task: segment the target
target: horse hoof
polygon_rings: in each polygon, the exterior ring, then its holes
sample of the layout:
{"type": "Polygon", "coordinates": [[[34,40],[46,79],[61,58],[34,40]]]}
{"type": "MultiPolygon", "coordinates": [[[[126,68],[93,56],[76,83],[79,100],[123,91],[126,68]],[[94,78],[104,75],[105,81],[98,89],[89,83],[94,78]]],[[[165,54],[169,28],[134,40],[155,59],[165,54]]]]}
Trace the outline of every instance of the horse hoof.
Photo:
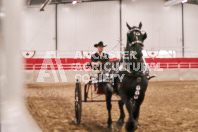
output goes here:
{"type": "Polygon", "coordinates": [[[122,128],[124,124],[124,121],[121,119],[119,119],[116,124],[118,124],[116,125],[120,128],[122,128]]]}
{"type": "Polygon", "coordinates": [[[136,122],[127,122],[126,125],[126,131],[129,132],[135,132],[137,130],[137,126],[136,122]]]}
{"type": "Polygon", "coordinates": [[[107,127],[108,131],[113,131],[114,129],[113,125],[111,125],[107,127]]]}

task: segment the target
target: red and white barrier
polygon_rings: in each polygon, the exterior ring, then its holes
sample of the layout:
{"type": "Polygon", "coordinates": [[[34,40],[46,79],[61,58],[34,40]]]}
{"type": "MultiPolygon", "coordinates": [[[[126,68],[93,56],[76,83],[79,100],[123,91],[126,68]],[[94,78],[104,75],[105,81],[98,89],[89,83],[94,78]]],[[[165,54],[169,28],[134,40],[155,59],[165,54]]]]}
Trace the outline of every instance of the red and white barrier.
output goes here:
{"type": "MultiPolygon", "coordinates": [[[[86,66],[89,61],[90,63],[90,59],[84,59],[64,58],[28,58],[30,59],[25,59],[24,67],[26,75],[26,82],[74,82],[75,80],[76,75],[83,77],[88,77],[86,76],[90,73],[87,66],[86,66]]],[[[153,79],[153,81],[168,81],[189,80],[198,80],[198,58],[154,58],[156,59],[150,58],[146,58],[146,61],[151,69],[150,74],[152,75],[156,75],[156,78],[153,79]]],[[[111,59],[114,60],[116,59],[111,59]]]]}

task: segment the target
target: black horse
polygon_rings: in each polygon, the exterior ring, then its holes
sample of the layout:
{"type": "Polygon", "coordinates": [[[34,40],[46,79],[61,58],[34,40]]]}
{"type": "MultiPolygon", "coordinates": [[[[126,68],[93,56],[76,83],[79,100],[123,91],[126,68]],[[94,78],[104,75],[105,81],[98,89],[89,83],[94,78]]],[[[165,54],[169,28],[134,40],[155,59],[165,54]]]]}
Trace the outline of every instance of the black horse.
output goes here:
{"type": "Polygon", "coordinates": [[[145,71],[142,51],[144,46],[143,41],[147,38],[147,34],[141,30],[142,24],[141,22],[138,27],[131,27],[127,24],[129,31],[127,34],[127,45],[125,50],[125,54],[123,58],[121,64],[123,65],[124,63],[124,68],[123,66],[122,70],[118,70],[117,72],[120,76],[124,75],[124,76],[121,81],[119,78],[115,78],[113,83],[107,83],[104,85],[106,96],[106,100],[109,117],[108,118],[108,128],[111,129],[113,128],[112,123],[111,114],[111,110],[112,106],[111,103],[111,99],[113,92],[112,88],[115,88],[114,89],[121,98],[122,99],[118,102],[120,110],[120,117],[118,121],[117,122],[118,127],[122,127],[124,123],[125,114],[123,109],[123,105],[125,104],[129,114],[129,118],[126,124],[126,130],[130,132],[134,132],[137,128],[137,124],[140,110],[140,106],[142,103],[144,99],[146,90],[148,85],[148,81],[150,78],[148,77],[148,73],[146,70],[145,71]]]}

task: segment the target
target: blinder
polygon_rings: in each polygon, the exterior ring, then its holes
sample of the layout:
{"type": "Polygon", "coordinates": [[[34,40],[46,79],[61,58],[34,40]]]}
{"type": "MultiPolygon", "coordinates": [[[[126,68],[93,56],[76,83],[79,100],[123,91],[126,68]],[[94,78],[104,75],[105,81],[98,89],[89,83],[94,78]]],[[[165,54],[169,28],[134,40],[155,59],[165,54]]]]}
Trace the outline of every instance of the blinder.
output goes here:
{"type": "Polygon", "coordinates": [[[147,32],[140,30],[142,29],[136,28],[134,28],[128,31],[130,32],[127,33],[133,32],[134,36],[136,36],[136,40],[131,42],[130,44],[129,42],[129,46],[131,46],[135,44],[139,44],[143,45],[143,41],[140,41],[138,37],[138,36],[142,36],[140,35],[144,36],[142,35],[146,33],[147,32]]]}

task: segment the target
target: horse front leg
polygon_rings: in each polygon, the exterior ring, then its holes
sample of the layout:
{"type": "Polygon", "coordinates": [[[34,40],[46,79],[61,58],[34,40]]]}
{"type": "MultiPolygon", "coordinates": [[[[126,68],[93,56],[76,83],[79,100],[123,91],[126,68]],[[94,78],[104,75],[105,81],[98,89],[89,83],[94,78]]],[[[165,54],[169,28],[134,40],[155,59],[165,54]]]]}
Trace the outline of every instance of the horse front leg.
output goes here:
{"type": "Polygon", "coordinates": [[[137,129],[137,125],[133,115],[133,105],[131,101],[130,100],[129,98],[125,103],[126,103],[126,107],[128,111],[129,115],[129,119],[127,123],[126,124],[126,128],[127,132],[133,132],[137,129]]]}
{"type": "Polygon", "coordinates": [[[134,110],[133,114],[134,118],[136,121],[137,122],[138,122],[140,110],[140,107],[144,99],[145,95],[144,94],[141,96],[142,97],[137,100],[134,100],[133,105],[134,110]]]}
{"type": "Polygon", "coordinates": [[[109,130],[113,130],[112,120],[111,115],[112,104],[111,103],[112,93],[113,95],[111,88],[113,88],[109,85],[107,85],[105,89],[106,93],[106,102],[108,113],[108,119],[107,124],[108,122],[108,128],[109,130]]]}
{"type": "Polygon", "coordinates": [[[118,121],[117,120],[117,125],[118,127],[122,127],[124,123],[125,114],[124,111],[123,107],[124,103],[121,99],[118,103],[120,111],[120,117],[118,121]]]}
{"type": "Polygon", "coordinates": [[[134,101],[134,110],[133,114],[134,118],[136,121],[137,122],[138,122],[140,109],[140,105],[141,105],[138,101],[134,101]]]}

